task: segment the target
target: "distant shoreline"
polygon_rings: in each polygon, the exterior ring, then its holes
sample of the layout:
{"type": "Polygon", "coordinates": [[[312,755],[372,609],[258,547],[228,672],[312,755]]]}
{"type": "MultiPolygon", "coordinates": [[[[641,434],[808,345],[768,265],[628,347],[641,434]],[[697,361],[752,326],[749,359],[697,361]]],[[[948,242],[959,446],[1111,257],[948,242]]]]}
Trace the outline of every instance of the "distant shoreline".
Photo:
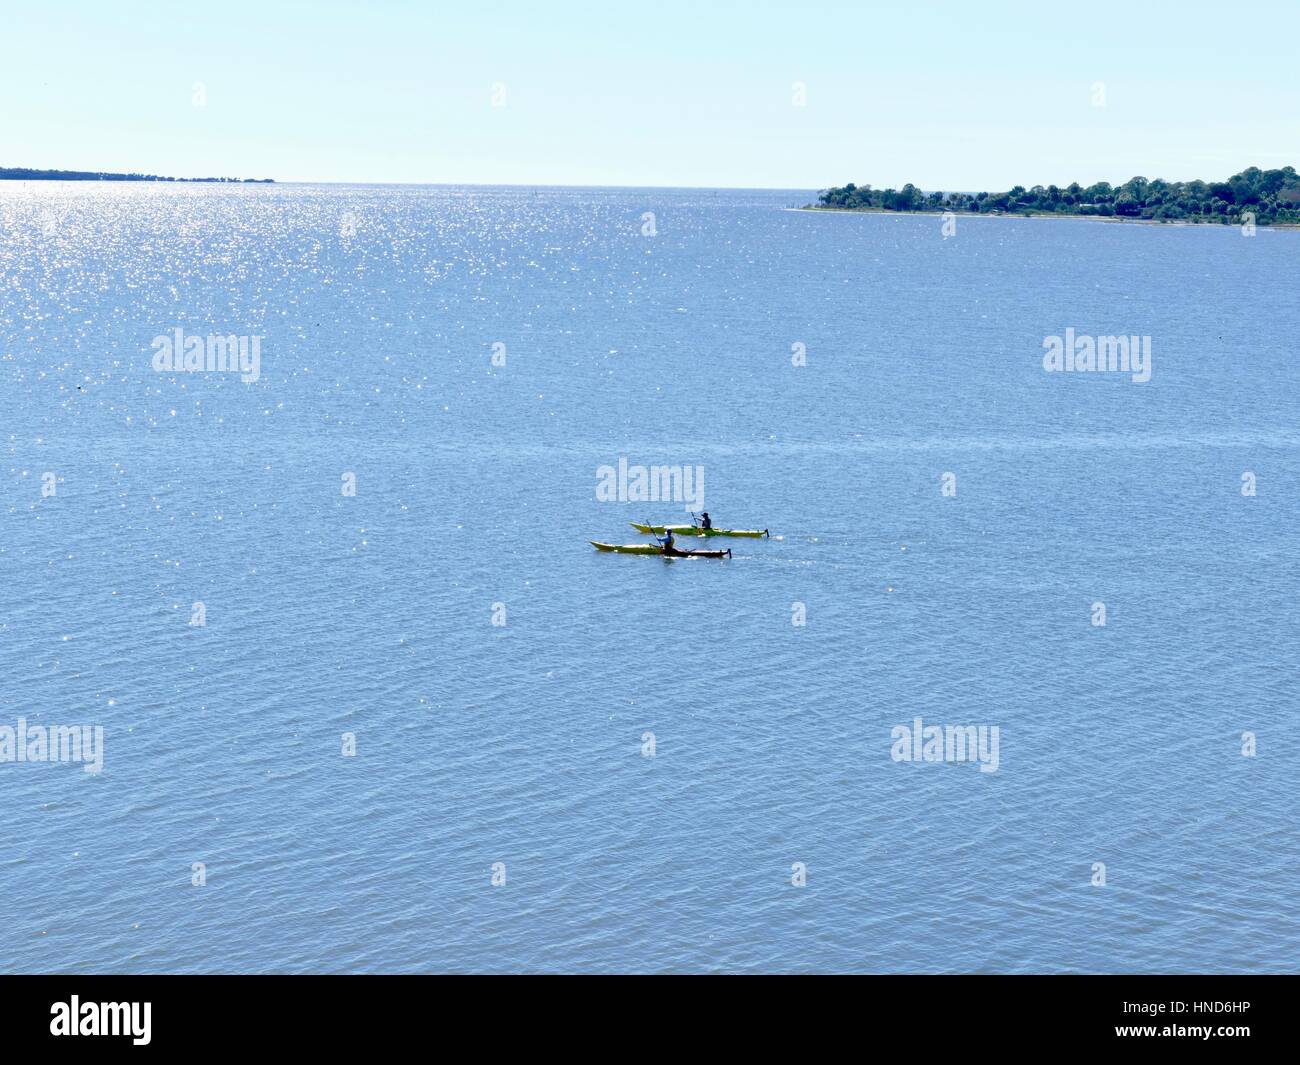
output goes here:
{"type": "Polygon", "coordinates": [[[148,174],[85,171],[47,170],[28,168],[0,168],[0,180],[49,181],[96,181],[141,182],[214,183],[274,183],[274,179],[237,178],[223,177],[181,178],[148,174]]]}
{"type": "MultiPolygon", "coordinates": [[[[1044,211],[973,212],[965,211],[917,210],[900,211],[882,208],[854,208],[832,207],[809,204],[799,207],[785,208],[790,211],[818,213],[840,213],[860,215],[917,216],[941,217],[948,212],[960,219],[1046,219],[1131,225],[1229,228],[1240,228],[1240,222],[1201,221],[1182,219],[1176,220],[1132,218],[1127,217],[1061,213],[1044,211]]],[[[1256,227],[1277,230],[1300,231],[1300,224],[1258,222],[1256,227]]]]}
{"type": "Polygon", "coordinates": [[[1117,186],[1103,180],[1092,184],[1015,186],[1006,192],[926,192],[909,182],[900,189],[875,189],[870,185],[849,184],[824,190],[810,207],[901,212],[1016,215],[1025,217],[1066,215],[1170,224],[1244,225],[1249,231],[1262,226],[1300,227],[1300,175],[1293,166],[1265,170],[1252,166],[1222,181],[1169,181],[1136,176],[1117,186]]]}

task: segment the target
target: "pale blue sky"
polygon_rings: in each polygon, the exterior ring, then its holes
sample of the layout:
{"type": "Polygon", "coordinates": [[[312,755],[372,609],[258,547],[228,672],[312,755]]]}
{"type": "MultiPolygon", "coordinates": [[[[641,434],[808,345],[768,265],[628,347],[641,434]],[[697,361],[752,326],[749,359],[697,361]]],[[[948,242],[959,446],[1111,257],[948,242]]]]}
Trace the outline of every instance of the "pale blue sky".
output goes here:
{"type": "Polygon", "coordinates": [[[0,165],[330,181],[818,187],[848,182],[970,190],[1131,177],[1220,178],[1248,166],[1300,165],[1299,3],[1179,4],[864,3],[661,0],[648,4],[565,2],[340,2],[70,2],[6,6],[0,42],[0,165]],[[806,84],[806,107],[792,105],[795,82],[806,84]],[[206,88],[206,107],[192,106],[196,82],[206,88]],[[505,107],[492,106],[495,83],[505,85],[505,107]],[[1093,106],[1097,82],[1105,83],[1105,106],[1093,106]]]}

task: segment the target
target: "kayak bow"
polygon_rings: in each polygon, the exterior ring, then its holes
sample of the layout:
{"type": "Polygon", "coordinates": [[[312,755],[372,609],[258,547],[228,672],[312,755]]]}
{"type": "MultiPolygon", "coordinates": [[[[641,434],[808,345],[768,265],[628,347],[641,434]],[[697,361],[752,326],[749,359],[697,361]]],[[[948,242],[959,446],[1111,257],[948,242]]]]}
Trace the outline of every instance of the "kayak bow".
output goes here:
{"type": "Polygon", "coordinates": [[[770,535],[767,530],[732,530],[711,528],[707,529],[692,525],[681,525],[659,526],[630,522],[632,526],[640,532],[649,534],[662,535],[666,529],[671,529],[674,535],[705,536],[705,537],[718,536],[758,538],[770,535]]]}
{"type": "Polygon", "coordinates": [[[593,541],[588,541],[599,551],[635,554],[655,555],[662,554],[662,549],[657,545],[643,544],[614,545],[593,541]]]}

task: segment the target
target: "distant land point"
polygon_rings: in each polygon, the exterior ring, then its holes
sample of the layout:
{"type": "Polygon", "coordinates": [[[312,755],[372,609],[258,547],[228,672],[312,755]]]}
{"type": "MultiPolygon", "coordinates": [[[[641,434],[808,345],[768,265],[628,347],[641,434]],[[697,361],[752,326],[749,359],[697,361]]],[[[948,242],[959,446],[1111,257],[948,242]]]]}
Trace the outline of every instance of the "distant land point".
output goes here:
{"type": "Polygon", "coordinates": [[[237,178],[225,177],[180,178],[148,174],[36,169],[28,168],[0,168],[0,180],[50,180],[73,181],[144,181],[167,182],[232,183],[273,183],[274,179],[237,178]]]}

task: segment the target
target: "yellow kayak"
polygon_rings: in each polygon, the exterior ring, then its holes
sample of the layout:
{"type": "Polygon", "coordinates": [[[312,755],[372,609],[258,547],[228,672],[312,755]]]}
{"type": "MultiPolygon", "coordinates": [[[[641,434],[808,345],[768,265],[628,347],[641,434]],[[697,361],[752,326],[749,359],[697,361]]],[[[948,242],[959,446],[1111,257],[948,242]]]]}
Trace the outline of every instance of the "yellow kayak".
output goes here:
{"type": "Polygon", "coordinates": [[[667,557],[686,557],[719,558],[730,557],[730,550],[684,550],[676,549],[666,554],[659,545],[643,544],[613,545],[594,541],[589,541],[598,551],[646,555],[659,555],[667,557]]]}
{"type": "Polygon", "coordinates": [[[757,538],[769,536],[768,530],[733,530],[712,528],[706,529],[693,525],[676,525],[664,526],[648,525],[635,522],[629,523],[640,532],[649,534],[662,535],[666,529],[671,529],[675,536],[700,536],[711,537],[716,536],[757,538]]]}

